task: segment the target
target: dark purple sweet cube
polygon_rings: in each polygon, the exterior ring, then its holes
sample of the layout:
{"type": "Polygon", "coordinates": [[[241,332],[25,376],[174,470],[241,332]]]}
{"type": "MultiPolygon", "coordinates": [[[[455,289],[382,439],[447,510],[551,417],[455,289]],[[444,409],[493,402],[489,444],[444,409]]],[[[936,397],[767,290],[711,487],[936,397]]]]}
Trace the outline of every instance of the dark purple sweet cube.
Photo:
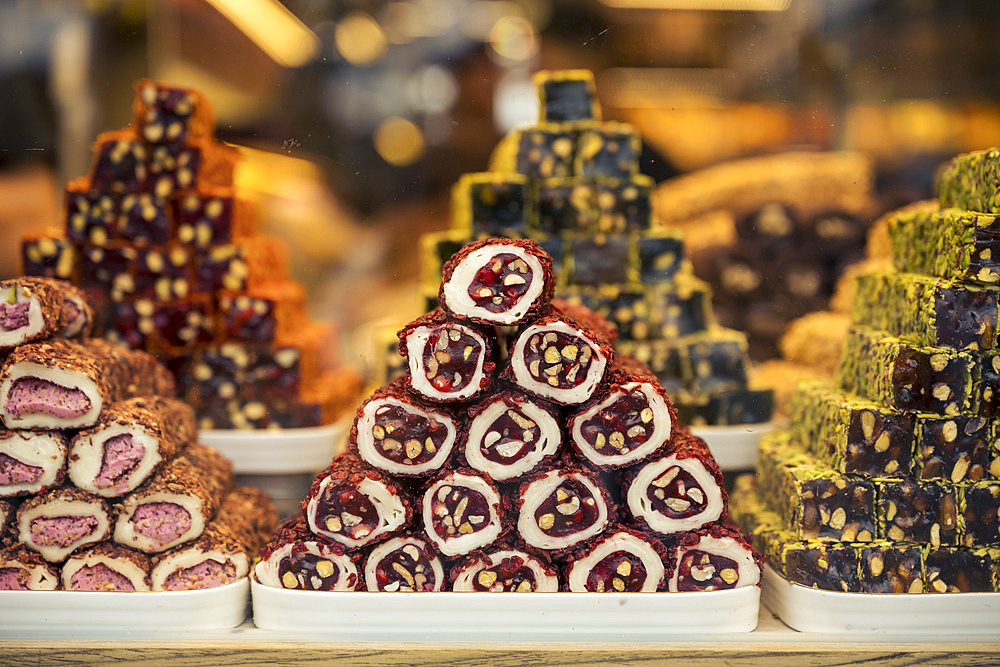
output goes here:
{"type": "Polygon", "coordinates": [[[120,209],[115,228],[115,233],[118,238],[130,241],[138,245],[152,244],[161,245],[170,242],[172,229],[171,216],[166,201],[158,198],[147,192],[140,193],[128,193],[123,196],[120,203],[120,209]]]}

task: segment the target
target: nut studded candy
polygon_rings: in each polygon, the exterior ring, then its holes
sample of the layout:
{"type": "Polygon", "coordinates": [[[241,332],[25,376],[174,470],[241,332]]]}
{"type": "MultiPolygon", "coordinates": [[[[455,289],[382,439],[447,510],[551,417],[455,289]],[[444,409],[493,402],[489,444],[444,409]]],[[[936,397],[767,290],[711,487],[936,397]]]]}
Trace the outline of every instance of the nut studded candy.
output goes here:
{"type": "Polygon", "coordinates": [[[1000,280],[1000,220],[997,215],[956,208],[939,209],[935,204],[930,206],[908,207],[891,214],[888,219],[888,230],[891,241],[894,264],[897,270],[931,275],[954,280],[963,280],[981,284],[997,284],[1000,280]]]}
{"type": "Polygon", "coordinates": [[[577,127],[569,123],[547,123],[537,126],[515,130],[509,133],[497,144],[490,158],[489,168],[490,172],[516,172],[535,179],[557,177],[568,177],[574,175],[574,159],[579,131],[577,127]]]}
{"type": "Polygon", "coordinates": [[[412,322],[398,332],[400,355],[407,359],[409,387],[424,398],[436,402],[454,402],[474,399],[491,386],[491,377],[494,369],[492,337],[475,327],[449,319],[443,310],[437,309],[412,322]]]}
{"type": "Polygon", "coordinates": [[[11,500],[0,498],[0,542],[6,536],[11,525],[13,525],[18,507],[19,500],[15,499],[11,500]]]}
{"type": "Polygon", "coordinates": [[[536,213],[533,223],[539,232],[551,235],[561,235],[567,232],[596,230],[598,213],[595,188],[593,183],[572,177],[558,177],[538,180],[531,189],[531,207],[536,213]]]}
{"type": "Polygon", "coordinates": [[[75,242],[103,246],[115,235],[119,212],[119,200],[109,192],[93,190],[89,179],[81,178],[70,182],[67,186],[64,197],[65,215],[65,234],[68,239],[75,242]]]}
{"type": "Polygon", "coordinates": [[[558,413],[544,402],[519,392],[506,391],[485,399],[468,411],[469,418],[465,430],[465,439],[461,449],[468,466],[490,476],[494,481],[501,482],[517,480],[534,471],[557,455],[563,439],[558,413]]]}
{"type": "Polygon", "coordinates": [[[485,235],[510,237],[525,234],[531,209],[526,204],[528,179],[518,174],[499,174],[486,172],[464,174],[452,189],[453,226],[470,232],[475,236],[485,235]]]}
{"type": "Polygon", "coordinates": [[[512,326],[528,321],[547,307],[553,293],[555,281],[551,257],[533,241],[490,238],[468,244],[452,257],[443,268],[441,285],[439,291],[439,302],[446,312],[453,317],[480,324],[512,326]]]}
{"type": "Polygon", "coordinates": [[[254,207],[247,201],[236,196],[231,188],[202,186],[195,192],[187,193],[175,199],[173,210],[176,226],[176,239],[182,243],[206,250],[212,246],[230,243],[238,239],[250,236],[257,231],[258,221],[254,207]]]}
{"type": "Polygon", "coordinates": [[[114,228],[115,237],[140,245],[162,245],[171,241],[172,222],[167,202],[162,198],[148,192],[124,194],[119,203],[119,211],[114,228]]]}
{"type": "Polygon", "coordinates": [[[1000,543],[1000,483],[993,481],[985,481],[962,487],[959,492],[963,496],[959,506],[963,508],[963,531],[961,543],[965,546],[973,546],[1000,543]]]}
{"type": "Polygon", "coordinates": [[[64,590],[110,592],[150,591],[150,573],[151,565],[149,556],[141,552],[109,542],[105,542],[91,546],[74,554],[63,565],[61,578],[64,590]]]}
{"type": "Polygon", "coordinates": [[[246,292],[223,292],[218,295],[217,319],[225,338],[249,342],[271,343],[277,340],[287,340],[294,337],[297,332],[301,332],[307,321],[305,290],[300,283],[287,280],[265,282],[246,292]]]}
{"type": "Polygon", "coordinates": [[[193,89],[183,88],[148,79],[143,79],[138,82],[132,110],[133,116],[132,124],[146,141],[152,144],[169,143],[183,144],[190,140],[212,138],[214,119],[210,102],[200,93],[193,89]]]}
{"type": "Polygon", "coordinates": [[[924,589],[922,578],[921,549],[919,545],[881,542],[863,547],[860,551],[860,568],[859,591],[863,593],[923,593],[924,589]]]}
{"type": "Polygon", "coordinates": [[[108,292],[112,301],[120,302],[132,296],[135,290],[133,269],[137,255],[137,249],[130,245],[124,245],[120,242],[114,242],[109,247],[83,246],[80,252],[79,283],[84,289],[95,288],[103,292],[108,292]]]}
{"type": "Polygon", "coordinates": [[[553,566],[538,557],[502,544],[496,544],[486,549],[475,552],[450,571],[451,591],[460,592],[557,592],[559,588],[558,572],[553,566]]]}
{"type": "Polygon", "coordinates": [[[654,184],[652,179],[643,175],[634,175],[627,179],[610,178],[598,180],[596,184],[596,196],[597,214],[596,227],[598,232],[612,234],[649,230],[653,220],[650,202],[650,194],[654,184]]]}
{"type": "Polygon", "coordinates": [[[990,213],[1000,213],[1000,202],[997,197],[997,184],[1000,180],[1000,150],[992,148],[985,150],[970,152],[956,156],[937,173],[936,188],[942,205],[990,213]]]}
{"type": "Polygon", "coordinates": [[[77,255],[75,248],[65,237],[62,229],[47,229],[41,232],[27,233],[21,239],[21,271],[22,275],[54,278],[71,281],[75,276],[77,255]]]}
{"type": "Polygon", "coordinates": [[[568,268],[568,279],[570,283],[580,285],[597,285],[613,283],[623,283],[628,279],[632,244],[630,237],[622,235],[607,235],[602,233],[597,235],[589,234],[581,234],[567,240],[568,268]]]}
{"type": "Polygon", "coordinates": [[[716,523],[693,532],[681,534],[672,544],[676,565],[669,575],[667,589],[672,592],[721,590],[758,585],[761,579],[761,566],[763,558],[751,547],[742,532],[716,523]]]}
{"type": "Polygon", "coordinates": [[[615,510],[607,490],[601,482],[590,473],[572,469],[554,469],[538,473],[520,486],[517,501],[518,512],[517,531],[518,537],[529,546],[557,554],[594,537],[603,532],[614,519],[615,510]]]}
{"type": "Polygon", "coordinates": [[[977,592],[996,592],[1000,590],[1000,549],[993,547],[941,547],[939,548],[926,548],[923,553],[922,562],[927,591],[936,593],[977,592]]]}
{"type": "Polygon", "coordinates": [[[406,390],[406,378],[399,378],[375,392],[358,410],[350,436],[349,447],[362,461],[391,474],[409,476],[427,476],[442,468],[451,455],[458,435],[458,423],[451,412],[442,407],[422,404],[406,390]]]}
{"type": "Polygon", "coordinates": [[[663,588],[665,575],[674,569],[670,553],[659,540],[637,531],[621,527],[610,530],[594,542],[575,554],[566,570],[566,586],[570,592],[654,592],[663,588]]]}
{"type": "Polygon", "coordinates": [[[192,280],[191,271],[192,255],[185,247],[175,246],[148,248],[137,247],[131,273],[135,285],[131,291],[137,297],[154,299],[162,301],[188,297],[191,291],[192,280]]]}
{"type": "MultiPolygon", "coordinates": [[[[65,437],[61,431],[40,431],[24,430],[10,431],[0,429],[0,497],[11,497],[35,494],[45,489],[59,486],[64,481],[67,446],[65,437]]],[[[4,522],[0,522],[1,529],[4,522]]]]}
{"type": "Polygon", "coordinates": [[[789,581],[816,589],[843,592],[860,592],[860,573],[859,562],[861,547],[849,543],[822,541],[824,540],[796,541],[789,534],[790,539],[782,545],[779,556],[781,570],[789,581]]]}
{"type": "Polygon", "coordinates": [[[446,580],[442,563],[427,541],[411,536],[401,536],[389,540],[373,548],[364,564],[365,587],[368,591],[401,592],[443,591],[446,580]]]}
{"type": "Polygon", "coordinates": [[[18,541],[37,552],[48,562],[61,562],[76,549],[105,540],[110,532],[109,506],[104,500],[75,488],[67,486],[50,490],[26,499],[18,509],[16,520],[16,532],[18,541]]]}
{"type": "Polygon", "coordinates": [[[475,550],[487,547],[494,543],[504,530],[500,493],[490,480],[469,469],[443,473],[431,482],[423,496],[421,516],[425,534],[438,552],[447,557],[463,556],[475,550]]]}
{"type": "Polygon", "coordinates": [[[338,456],[330,466],[316,477],[304,502],[304,512],[310,530],[318,536],[337,541],[352,549],[363,547],[386,539],[397,533],[409,523],[412,515],[412,505],[398,484],[390,478],[350,457],[338,456]]]}
{"type": "Polygon", "coordinates": [[[940,417],[931,415],[918,415],[916,419],[917,437],[915,460],[915,476],[922,480],[940,479],[958,483],[965,481],[977,482],[986,476],[989,465],[990,420],[977,416],[940,417]]]}
{"type": "Polygon", "coordinates": [[[600,120],[600,106],[597,102],[597,97],[593,74],[590,70],[576,70],[540,71],[533,74],[532,81],[539,93],[539,123],[595,120],[600,120]]]}
{"type": "Polygon", "coordinates": [[[958,543],[959,525],[958,497],[953,486],[931,482],[904,479],[900,480],[875,480],[878,501],[877,512],[880,538],[897,542],[914,542],[929,543],[936,546],[958,543]]]}
{"type": "Polygon", "coordinates": [[[601,177],[622,178],[630,178],[638,173],[638,161],[641,150],[641,141],[637,131],[633,126],[625,123],[605,122],[585,129],[580,133],[574,158],[573,174],[589,178],[601,177]]]}
{"type": "Polygon", "coordinates": [[[29,549],[22,544],[17,544],[0,550],[0,590],[56,590],[60,584],[60,571],[47,562],[36,552],[29,549]]]}
{"type": "Polygon", "coordinates": [[[176,144],[151,145],[149,152],[149,179],[147,187],[156,197],[164,200],[169,198],[177,192],[186,190],[194,186],[202,161],[202,152],[200,146],[176,144]]]}
{"type": "Polygon", "coordinates": [[[353,591],[363,584],[359,564],[361,553],[357,551],[350,551],[341,543],[313,534],[301,516],[288,520],[270,542],[261,550],[261,558],[253,570],[257,581],[266,586],[290,589],[326,591],[353,591]]]}
{"type": "Polygon", "coordinates": [[[149,150],[132,129],[102,133],[97,137],[92,170],[90,176],[90,187],[92,191],[118,193],[139,191],[146,187],[149,177],[149,150]]]}
{"type": "Polygon", "coordinates": [[[262,235],[257,235],[236,240],[231,243],[216,245],[194,255],[194,292],[215,292],[220,290],[245,291],[268,281],[288,279],[288,269],[287,246],[279,239],[262,235]]]}

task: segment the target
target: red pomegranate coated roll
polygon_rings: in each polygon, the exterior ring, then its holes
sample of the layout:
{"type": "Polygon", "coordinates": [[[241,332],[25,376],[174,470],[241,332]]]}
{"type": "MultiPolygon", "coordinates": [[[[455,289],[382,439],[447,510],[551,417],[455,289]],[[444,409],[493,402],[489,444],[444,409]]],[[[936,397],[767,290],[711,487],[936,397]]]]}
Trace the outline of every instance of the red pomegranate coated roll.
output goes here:
{"type": "Polygon", "coordinates": [[[538,318],[523,329],[516,339],[510,353],[510,364],[504,376],[529,394],[563,405],[578,405],[590,399],[602,381],[613,359],[614,353],[610,343],[597,331],[588,329],[559,312],[538,318]]]}
{"type": "Polygon", "coordinates": [[[356,549],[387,539],[404,528],[410,521],[412,514],[411,504],[399,485],[387,476],[378,471],[365,466],[355,459],[341,456],[314,480],[304,505],[305,514],[310,530],[317,535],[339,542],[351,549],[356,549]]]}
{"type": "Polygon", "coordinates": [[[676,417],[672,404],[656,377],[617,369],[612,373],[607,386],[598,391],[593,398],[570,416],[566,425],[570,444],[579,456],[594,466],[603,469],[616,469],[653,456],[669,442],[676,417]]]}
{"type": "Polygon", "coordinates": [[[63,295],[58,286],[60,281],[43,278],[34,279],[17,278],[8,280],[0,281],[0,350],[8,350],[22,344],[47,338],[59,334],[64,328],[64,304],[63,295]]]}
{"type": "Polygon", "coordinates": [[[103,542],[73,554],[63,565],[61,577],[64,590],[112,592],[150,591],[151,562],[147,555],[138,551],[109,542],[103,542]]]}
{"type": "Polygon", "coordinates": [[[16,545],[0,550],[0,590],[56,590],[60,584],[60,575],[59,570],[48,563],[36,552],[20,544],[16,545]]]}
{"type": "Polygon", "coordinates": [[[458,423],[450,412],[442,407],[425,404],[415,399],[406,389],[406,380],[403,376],[375,392],[359,409],[351,433],[350,448],[361,460],[374,467],[394,475],[409,476],[428,476],[443,468],[452,453],[458,433],[458,423]]]}
{"type": "Polygon", "coordinates": [[[364,563],[365,588],[371,592],[419,592],[444,590],[445,578],[442,562],[429,543],[418,537],[412,536],[401,536],[389,540],[373,548],[364,563]]]}
{"type": "Polygon", "coordinates": [[[555,281],[551,257],[534,241],[490,238],[468,244],[456,253],[443,267],[439,301],[444,310],[453,317],[481,324],[514,325],[527,322],[548,307],[554,289],[555,281]]]}
{"type": "Polygon", "coordinates": [[[669,557],[669,552],[660,541],[640,532],[621,527],[609,531],[574,554],[566,573],[566,585],[570,592],[653,592],[662,588],[667,570],[663,562],[669,557]]]}
{"type": "Polygon", "coordinates": [[[519,392],[505,391],[481,402],[470,410],[463,450],[465,461],[471,468],[488,475],[496,482],[516,480],[534,471],[557,455],[562,441],[562,431],[558,414],[543,402],[519,392]]]}
{"type": "Polygon", "coordinates": [[[503,531],[500,494],[489,478],[484,478],[470,469],[444,473],[431,482],[424,494],[422,501],[422,520],[425,534],[439,553],[449,557],[461,556],[488,546],[496,541],[503,531]]]}
{"type": "Polygon", "coordinates": [[[360,552],[348,552],[344,545],[312,533],[301,516],[287,522],[273,539],[261,552],[261,559],[255,567],[255,576],[262,585],[284,589],[326,591],[356,591],[362,582],[359,568],[360,552]]]}
{"type": "Polygon", "coordinates": [[[38,493],[44,489],[60,486],[65,478],[67,449],[65,438],[60,431],[14,431],[0,430],[0,497],[11,497],[38,493]]]}
{"type": "Polygon", "coordinates": [[[492,358],[492,340],[482,331],[469,325],[449,319],[442,309],[437,309],[410,323],[398,333],[400,354],[407,359],[409,385],[412,390],[427,400],[438,402],[451,402],[473,400],[490,386],[495,365],[492,358]]]}
{"type": "Polygon", "coordinates": [[[451,590],[458,592],[557,592],[559,588],[558,572],[552,565],[537,557],[520,550],[501,545],[473,553],[451,571],[451,590]]]}
{"type": "Polygon", "coordinates": [[[668,590],[674,592],[720,590],[760,584],[762,558],[751,546],[745,535],[738,530],[714,523],[699,530],[677,536],[673,546],[675,568],[668,576],[668,590]]]}
{"type": "Polygon", "coordinates": [[[667,455],[640,465],[624,474],[622,485],[623,501],[628,512],[639,526],[645,526],[657,533],[668,534],[692,530],[726,517],[727,499],[722,474],[704,441],[697,436],[677,434],[667,455]]]}
{"type": "Polygon", "coordinates": [[[521,485],[519,493],[517,531],[520,538],[529,546],[551,552],[563,551],[592,538],[604,531],[613,519],[614,509],[607,490],[595,476],[582,470],[568,469],[554,469],[536,474],[532,479],[521,485]]]}
{"type": "Polygon", "coordinates": [[[48,562],[60,562],[77,549],[106,539],[110,532],[109,506],[103,499],[72,487],[61,487],[29,498],[19,507],[17,515],[17,540],[36,551],[48,562]]]}

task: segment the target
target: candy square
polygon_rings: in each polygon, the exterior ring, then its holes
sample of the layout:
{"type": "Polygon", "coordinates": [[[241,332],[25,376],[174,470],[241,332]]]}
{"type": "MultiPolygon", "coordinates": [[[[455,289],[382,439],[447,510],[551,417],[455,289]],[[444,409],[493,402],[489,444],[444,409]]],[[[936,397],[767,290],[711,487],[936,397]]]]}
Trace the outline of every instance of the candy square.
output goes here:
{"type": "Polygon", "coordinates": [[[570,284],[585,285],[595,285],[605,283],[621,283],[627,281],[631,244],[630,236],[617,235],[613,236],[598,235],[574,238],[569,241],[568,253],[569,257],[568,278],[570,284]]]}
{"type": "Polygon", "coordinates": [[[578,140],[573,169],[573,175],[591,178],[604,177],[628,179],[638,173],[638,161],[641,150],[641,142],[637,131],[630,124],[607,122],[582,131],[578,140]]]}
{"type": "Polygon", "coordinates": [[[684,259],[684,252],[683,235],[679,232],[668,230],[640,232],[638,239],[638,271],[637,282],[644,284],[652,284],[666,282],[670,282],[680,269],[684,259]]]}
{"type": "Polygon", "coordinates": [[[105,246],[114,233],[118,215],[118,202],[115,196],[90,189],[89,182],[85,179],[78,179],[67,186],[64,199],[66,214],[65,232],[67,238],[78,243],[105,246]]]}
{"type": "Polygon", "coordinates": [[[541,233],[557,235],[567,232],[578,231],[584,232],[596,229],[597,211],[596,194],[594,184],[577,178],[552,178],[539,181],[533,192],[534,206],[537,217],[535,226],[541,233]]]}
{"type": "Polygon", "coordinates": [[[895,480],[875,480],[878,495],[877,512],[880,538],[898,542],[922,542],[937,546],[957,543],[959,534],[958,500],[953,486],[932,482],[919,482],[907,479],[895,480]]]}
{"type": "Polygon", "coordinates": [[[920,545],[900,545],[889,543],[877,543],[860,549],[860,578],[859,593],[920,593],[925,592],[922,577],[922,551],[920,545]]]}
{"type": "Polygon", "coordinates": [[[928,548],[924,551],[923,564],[927,592],[949,593],[956,592],[994,592],[1000,589],[1000,549],[981,547],[977,548],[959,547],[942,547],[938,548],[928,548]]]}
{"type": "Polygon", "coordinates": [[[989,544],[1000,544],[1000,482],[992,481],[982,481],[968,486],[960,487],[963,499],[962,505],[964,514],[964,531],[961,543],[966,546],[981,546],[989,544]]]}
{"type": "Polygon", "coordinates": [[[136,257],[133,265],[134,293],[138,296],[163,301],[187,297],[191,292],[192,277],[191,270],[191,251],[181,246],[174,245],[162,247],[135,248],[136,257]]]}
{"type": "Polygon", "coordinates": [[[597,231],[601,233],[616,233],[648,230],[652,223],[652,211],[650,197],[654,185],[652,179],[642,175],[638,175],[628,180],[602,179],[595,183],[597,216],[596,225],[597,231]]]}
{"type": "Polygon", "coordinates": [[[147,146],[130,130],[102,133],[97,138],[94,161],[90,181],[90,189],[104,193],[118,193],[139,191],[146,187],[149,176],[148,162],[150,158],[147,146]]]}
{"type": "Polygon", "coordinates": [[[459,229],[468,230],[474,235],[517,237],[525,233],[529,224],[530,210],[527,193],[527,179],[517,174],[486,173],[464,174],[452,190],[452,206],[454,226],[459,229]]]}
{"type": "Polygon", "coordinates": [[[544,71],[535,73],[533,80],[539,94],[539,121],[543,123],[588,120],[600,120],[600,107],[596,99],[596,89],[592,72],[588,70],[566,70],[564,71],[544,71]]]}
{"type": "Polygon", "coordinates": [[[39,233],[27,234],[22,237],[21,246],[21,273],[25,275],[57,278],[67,280],[72,280],[76,273],[77,255],[75,248],[64,238],[59,230],[49,230],[39,233]]]}
{"type": "Polygon", "coordinates": [[[171,215],[166,202],[147,192],[141,193],[127,193],[122,197],[114,231],[116,237],[140,245],[146,244],[163,245],[170,241],[172,233],[171,215]]]}
{"type": "Polygon", "coordinates": [[[915,461],[916,475],[923,480],[942,479],[957,483],[965,481],[979,481],[985,477],[990,464],[989,454],[990,422],[983,417],[973,416],[938,417],[920,414],[917,419],[917,443],[915,461]]]}

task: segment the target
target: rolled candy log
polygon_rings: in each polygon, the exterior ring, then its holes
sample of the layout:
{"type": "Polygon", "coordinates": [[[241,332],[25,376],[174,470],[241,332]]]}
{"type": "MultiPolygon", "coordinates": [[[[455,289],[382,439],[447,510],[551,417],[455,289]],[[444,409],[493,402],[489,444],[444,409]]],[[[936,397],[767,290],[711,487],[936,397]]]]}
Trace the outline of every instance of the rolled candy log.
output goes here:
{"type": "Polygon", "coordinates": [[[722,473],[704,440],[689,433],[677,433],[665,456],[638,465],[623,474],[621,488],[625,507],[635,524],[661,534],[669,534],[692,530],[726,517],[727,498],[722,473]]]}
{"type": "Polygon", "coordinates": [[[251,560],[278,525],[277,511],[267,494],[257,488],[244,486],[234,488],[225,498],[217,514],[198,538],[192,542],[179,545],[152,558],[151,587],[155,591],[206,589],[225,585],[248,576],[251,560]]]}
{"type": "Polygon", "coordinates": [[[672,561],[676,564],[672,572],[668,573],[668,591],[675,592],[729,589],[760,584],[762,556],[752,548],[746,536],[739,530],[718,524],[712,524],[698,530],[677,535],[670,547],[673,553],[672,561]]]}
{"type": "Polygon", "coordinates": [[[31,283],[35,285],[43,285],[56,290],[61,294],[63,305],[63,327],[54,333],[58,336],[69,339],[86,339],[91,335],[94,324],[94,314],[93,309],[84,292],[81,288],[67,281],[44,277],[34,276],[24,276],[17,280],[31,283]]]}
{"type": "Polygon", "coordinates": [[[193,409],[182,401],[166,397],[137,397],[114,403],[106,410],[95,425],[78,433],[72,440],[68,468],[69,477],[77,487],[103,497],[115,497],[134,490],[148,478],[163,462],[171,459],[197,437],[197,428],[193,409]]]}
{"type": "Polygon", "coordinates": [[[76,488],[68,486],[50,490],[25,500],[17,511],[17,540],[36,551],[48,562],[61,562],[72,552],[84,546],[105,540],[110,535],[111,525],[108,503],[103,499],[76,488]]]}
{"type": "Polygon", "coordinates": [[[123,498],[114,529],[114,542],[148,553],[159,553],[200,536],[220,506],[234,479],[233,464],[217,451],[207,446],[192,443],[137,489],[123,498]]]}
{"type": "Polygon", "coordinates": [[[538,557],[513,548],[508,545],[499,544],[470,554],[461,564],[453,567],[450,574],[451,590],[458,592],[557,592],[559,588],[558,571],[550,564],[538,557]]]}
{"type": "Polygon", "coordinates": [[[262,585],[280,588],[304,590],[335,591],[355,591],[361,583],[360,564],[361,551],[349,551],[345,545],[315,534],[309,528],[304,518],[300,516],[288,521],[261,551],[261,559],[254,568],[255,576],[262,585]]]}
{"type": "Polygon", "coordinates": [[[62,567],[61,579],[64,590],[111,592],[149,591],[151,564],[149,556],[141,552],[110,542],[102,542],[75,553],[69,557],[62,567]]]}
{"type": "Polygon", "coordinates": [[[371,592],[418,592],[443,590],[446,581],[442,563],[439,557],[428,542],[416,536],[406,535],[393,538],[373,548],[364,563],[365,588],[371,592]]]}
{"type": "Polygon", "coordinates": [[[124,346],[101,339],[92,338],[85,341],[86,345],[107,355],[114,360],[118,371],[116,377],[118,389],[117,401],[136,396],[175,396],[177,392],[173,374],[151,354],[139,349],[130,349],[124,346]]]}
{"type": "Polygon", "coordinates": [[[609,376],[607,384],[601,387],[590,400],[571,414],[567,423],[569,442],[580,458],[601,469],[617,469],[656,455],[670,440],[676,413],[660,382],[649,372],[616,368],[609,376]]]}
{"type": "Polygon", "coordinates": [[[494,369],[492,336],[473,326],[450,319],[442,309],[438,308],[412,322],[398,332],[399,354],[407,359],[409,387],[423,398],[435,402],[451,402],[471,400],[477,397],[490,386],[494,369]]]}
{"type": "Polygon", "coordinates": [[[664,565],[669,562],[670,552],[659,540],[645,533],[623,527],[617,527],[610,530],[575,553],[566,569],[566,588],[572,592],[653,592],[662,589],[666,573],[672,569],[664,565]]]}
{"type": "Polygon", "coordinates": [[[329,467],[315,478],[304,503],[304,511],[310,530],[317,535],[342,543],[350,549],[356,549],[387,539],[405,527],[412,517],[412,504],[399,485],[389,477],[349,456],[338,456],[329,467]]]}
{"type": "Polygon", "coordinates": [[[405,377],[401,377],[376,391],[358,410],[350,435],[349,449],[367,464],[394,475],[409,476],[428,476],[444,467],[454,448],[458,432],[458,422],[450,411],[442,406],[426,404],[407,390],[405,377]]]}
{"type": "Polygon", "coordinates": [[[421,514],[425,534],[438,552],[449,557],[461,556],[494,543],[504,531],[500,494],[489,478],[472,470],[446,471],[431,482],[423,496],[421,514]]]}
{"type": "Polygon", "coordinates": [[[461,450],[468,466],[491,477],[494,481],[501,482],[516,480],[534,471],[557,455],[562,443],[562,432],[558,412],[543,401],[518,391],[505,391],[483,400],[469,410],[464,442],[461,450]]]}
{"type": "Polygon", "coordinates": [[[615,510],[607,489],[593,474],[580,469],[551,469],[537,473],[521,485],[517,501],[518,509],[517,533],[523,542],[532,547],[561,555],[560,553],[603,532],[614,519],[615,510]]]}
{"type": "Polygon", "coordinates": [[[64,302],[62,293],[56,286],[59,281],[41,278],[33,279],[16,278],[0,281],[0,350],[8,350],[24,343],[45,339],[55,335],[62,331],[64,324],[64,302]]]}
{"type": "Polygon", "coordinates": [[[20,543],[0,550],[0,590],[56,590],[60,584],[60,571],[47,562],[36,552],[20,543]]]}
{"type": "Polygon", "coordinates": [[[531,320],[547,308],[552,297],[555,281],[551,257],[534,241],[489,238],[467,244],[444,265],[439,293],[439,303],[448,314],[455,318],[480,324],[515,325],[531,320]]]}
{"type": "Polygon", "coordinates": [[[14,431],[0,430],[0,497],[10,497],[39,493],[42,489],[60,486],[65,478],[67,450],[65,437],[60,431],[30,431],[22,430],[14,431]]]}

